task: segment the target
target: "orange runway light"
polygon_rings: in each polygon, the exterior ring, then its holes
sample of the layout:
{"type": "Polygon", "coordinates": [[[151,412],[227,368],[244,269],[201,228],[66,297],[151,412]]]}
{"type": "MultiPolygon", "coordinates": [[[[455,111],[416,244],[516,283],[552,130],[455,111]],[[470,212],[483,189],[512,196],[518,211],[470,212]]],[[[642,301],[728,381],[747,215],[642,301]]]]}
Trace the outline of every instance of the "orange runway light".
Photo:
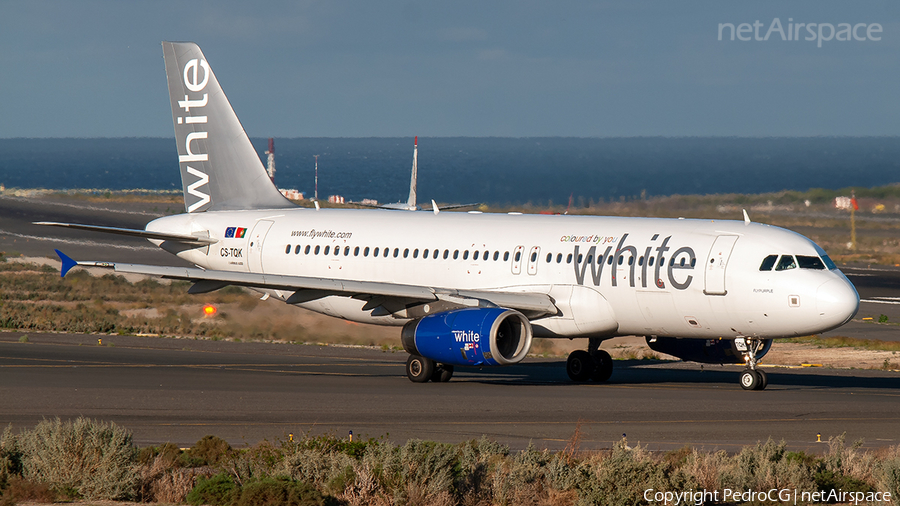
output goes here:
{"type": "Polygon", "coordinates": [[[203,312],[205,317],[210,317],[214,316],[217,312],[217,308],[215,306],[208,304],[203,307],[203,312]]]}

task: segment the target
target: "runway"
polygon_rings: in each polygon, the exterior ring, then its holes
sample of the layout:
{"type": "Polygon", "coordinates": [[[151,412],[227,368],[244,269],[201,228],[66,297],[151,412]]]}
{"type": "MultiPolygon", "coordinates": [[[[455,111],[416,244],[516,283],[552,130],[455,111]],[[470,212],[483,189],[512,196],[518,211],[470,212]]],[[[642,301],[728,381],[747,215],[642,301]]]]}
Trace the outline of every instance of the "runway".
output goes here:
{"type": "Polygon", "coordinates": [[[406,353],[330,346],[222,342],[125,336],[98,336],[28,333],[28,343],[19,342],[21,333],[1,333],[0,338],[0,423],[26,428],[47,417],[90,417],[114,421],[132,430],[139,446],[171,441],[186,447],[207,434],[219,435],[237,446],[307,433],[382,437],[398,442],[419,438],[454,443],[485,435],[518,450],[530,444],[560,450],[579,428],[581,449],[606,448],[626,434],[630,444],[640,441],[652,450],[689,446],[731,450],[769,438],[786,441],[791,448],[821,452],[826,445],[814,442],[819,432],[824,440],[846,432],[848,442],[863,438],[867,447],[900,444],[900,382],[896,374],[876,371],[769,368],[769,389],[759,392],[741,390],[737,383],[738,368],[679,363],[619,362],[608,384],[573,384],[566,376],[562,359],[527,359],[524,364],[505,368],[460,369],[449,383],[413,384],[404,376],[406,353]]]}

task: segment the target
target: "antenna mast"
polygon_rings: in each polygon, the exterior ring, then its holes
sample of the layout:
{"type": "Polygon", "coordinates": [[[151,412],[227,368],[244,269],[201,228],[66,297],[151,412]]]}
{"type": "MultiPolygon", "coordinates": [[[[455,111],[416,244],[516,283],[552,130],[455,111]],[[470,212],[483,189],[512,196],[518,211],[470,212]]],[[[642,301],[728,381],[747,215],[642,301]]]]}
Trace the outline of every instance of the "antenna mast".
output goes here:
{"type": "Polygon", "coordinates": [[[314,196],[315,200],[318,200],[318,167],[317,163],[319,155],[314,155],[315,159],[315,191],[314,196]]]}

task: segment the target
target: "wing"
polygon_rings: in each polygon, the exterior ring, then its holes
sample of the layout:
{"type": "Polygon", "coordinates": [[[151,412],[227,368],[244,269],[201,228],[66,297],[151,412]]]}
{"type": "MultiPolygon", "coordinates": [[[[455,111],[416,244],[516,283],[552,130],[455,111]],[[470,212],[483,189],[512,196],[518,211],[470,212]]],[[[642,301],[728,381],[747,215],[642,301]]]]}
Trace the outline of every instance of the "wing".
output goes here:
{"type": "Polygon", "coordinates": [[[346,280],[300,276],[265,274],[167,266],[160,266],[92,261],[75,261],[56,249],[63,263],[62,276],[75,266],[85,266],[109,268],[121,273],[131,273],[194,282],[188,293],[205,293],[231,285],[292,292],[285,302],[294,303],[312,300],[330,295],[345,296],[376,301],[372,307],[382,306],[389,309],[389,313],[399,318],[414,318],[435,312],[466,307],[486,307],[495,306],[518,310],[530,318],[559,314],[558,309],[549,295],[540,293],[525,293],[482,290],[463,290],[380,282],[346,280]],[[381,303],[386,299],[393,299],[394,304],[381,303]]]}

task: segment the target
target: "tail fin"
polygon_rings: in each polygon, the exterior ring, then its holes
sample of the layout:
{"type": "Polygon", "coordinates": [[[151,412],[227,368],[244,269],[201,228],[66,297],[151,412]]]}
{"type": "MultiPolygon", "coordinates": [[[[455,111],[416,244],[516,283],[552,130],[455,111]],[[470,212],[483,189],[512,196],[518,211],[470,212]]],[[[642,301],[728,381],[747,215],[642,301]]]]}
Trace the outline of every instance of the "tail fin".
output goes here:
{"type": "Polygon", "coordinates": [[[184,193],[186,211],[192,213],[210,210],[271,209],[294,207],[280,193],[269,178],[258,156],[199,47],[193,43],[162,42],[184,193]]]}

